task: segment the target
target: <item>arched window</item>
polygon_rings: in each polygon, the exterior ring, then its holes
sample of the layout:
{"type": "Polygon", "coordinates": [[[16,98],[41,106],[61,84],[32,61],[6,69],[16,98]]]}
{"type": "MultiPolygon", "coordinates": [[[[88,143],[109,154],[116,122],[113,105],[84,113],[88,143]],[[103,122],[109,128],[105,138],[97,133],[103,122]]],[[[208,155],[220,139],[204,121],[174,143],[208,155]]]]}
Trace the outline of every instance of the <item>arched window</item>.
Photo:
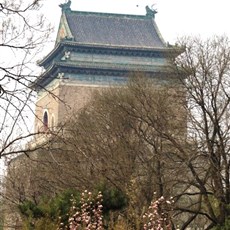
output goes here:
{"type": "Polygon", "coordinates": [[[44,130],[47,130],[48,128],[48,115],[47,111],[45,111],[43,117],[43,122],[44,130]]]}

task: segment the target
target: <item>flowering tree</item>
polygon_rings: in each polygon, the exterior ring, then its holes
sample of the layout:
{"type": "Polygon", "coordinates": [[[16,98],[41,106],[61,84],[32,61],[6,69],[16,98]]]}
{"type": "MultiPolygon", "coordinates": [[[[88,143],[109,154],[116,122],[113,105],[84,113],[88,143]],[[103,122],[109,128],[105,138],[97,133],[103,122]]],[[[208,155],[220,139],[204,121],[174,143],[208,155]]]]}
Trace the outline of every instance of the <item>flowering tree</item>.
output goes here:
{"type": "MultiPolygon", "coordinates": [[[[103,230],[103,218],[102,207],[103,209],[102,202],[102,195],[100,191],[95,199],[94,199],[91,192],[88,192],[86,189],[82,194],[80,204],[80,208],[76,208],[76,202],[73,197],[72,202],[72,206],[70,211],[69,226],[68,226],[70,230],[82,230],[80,229],[89,230],[103,230]]],[[[64,223],[60,223],[60,227],[59,230],[65,229],[64,223]]]]}
{"type": "Polygon", "coordinates": [[[170,213],[172,210],[172,200],[166,200],[163,196],[161,197],[155,201],[152,201],[147,211],[143,216],[144,224],[143,230],[170,230],[172,229],[171,216],[170,217],[171,213],[170,213]]]}

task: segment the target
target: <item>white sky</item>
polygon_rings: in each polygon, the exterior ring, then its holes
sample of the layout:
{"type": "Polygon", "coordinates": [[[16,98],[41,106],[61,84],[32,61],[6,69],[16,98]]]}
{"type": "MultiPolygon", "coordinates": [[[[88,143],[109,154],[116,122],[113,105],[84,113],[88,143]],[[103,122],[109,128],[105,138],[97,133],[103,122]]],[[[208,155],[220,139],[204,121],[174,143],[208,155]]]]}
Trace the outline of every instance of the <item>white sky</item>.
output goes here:
{"type": "MultiPolygon", "coordinates": [[[[212,0],[72,0],[71,10],[105,12],[131,14],[145,14],[145,5],[153,6],[158,12],[156,16],[156,21],[163,37],[166,42],[175,43],[176,39],[184,35],[199,35],[205,38],[215,35],[220,35],[227,34],[230,38],[230,26],[228,25],[230,21],[230,0],[218,0],[220,1],[212,0]]],[[[44,4],[44,12],[47,18],[57,29],[61,12],[61,10],[58,5],[65,2],[65,0],[43,0],[44,4]]]]}
{"type": "MultiPolygon", "coordinates": [[[[156,16],[156,21],[160,31],[165,41],[174,44],[178,37],[186,35],[199,35],[204,38],[210,37],[214,35],[222,35],[224,34],[230,37],[230,28],[229,24],[230,20],[230,0],[218,0],[220,1],[212,0],[72,0],[71,10],[105,12],[128,14],[145,14],[145,5],[153,6],[158,12],[156,16]]],[[[58,5],[65,2],[65,0],[43,0],[43,6],[42,10],[46,18],[55,28],[54,39],[56,35],[61,13],[61,10],[58,5]]],[[[48,52],[54,47],[49,45],[44,52],[44,56],[48,54],[48,52]]],[[[0,165],[0,169],[3,162],[1,160],[0,165]]]]}

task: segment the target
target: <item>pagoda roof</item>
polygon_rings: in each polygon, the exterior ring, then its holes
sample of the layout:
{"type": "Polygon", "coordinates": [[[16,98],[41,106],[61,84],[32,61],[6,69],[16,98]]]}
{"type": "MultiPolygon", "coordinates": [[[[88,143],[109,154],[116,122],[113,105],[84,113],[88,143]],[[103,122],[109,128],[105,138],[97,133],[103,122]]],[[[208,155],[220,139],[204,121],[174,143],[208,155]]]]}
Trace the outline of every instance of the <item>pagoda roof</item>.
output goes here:
{"type": "Polygon", "coordinates": [[[81,43],[116,46],[141,48],[146,47],[154,47],[161,48],[166,46],[160,35],[153,17],[145,16],[126,15],[118,14],[98,13],[88,12],[84,12],[70,11],[72,12],[66,13],[66,17],[69,28],[75,41],[81,43]]]}
{"type": "Polygon", "coordinates": [[[90,12],[76,11],[72,11],[70,7],[71,1],[67,3],[59,5],[62,9],[62,15],[61,19],[57,38],[56,43],[60,42],[64,38],[68,38],[74,41],[82,44],[86,44],[110,46],[131,47],[141,48],[145,47],[152,48],[160,48],[167,47],[159,31],[155,22],[155,17],[156,11],[151,9],[146,5],[146,15],[130,15],[124,14],[104,13],[90,12]]]}

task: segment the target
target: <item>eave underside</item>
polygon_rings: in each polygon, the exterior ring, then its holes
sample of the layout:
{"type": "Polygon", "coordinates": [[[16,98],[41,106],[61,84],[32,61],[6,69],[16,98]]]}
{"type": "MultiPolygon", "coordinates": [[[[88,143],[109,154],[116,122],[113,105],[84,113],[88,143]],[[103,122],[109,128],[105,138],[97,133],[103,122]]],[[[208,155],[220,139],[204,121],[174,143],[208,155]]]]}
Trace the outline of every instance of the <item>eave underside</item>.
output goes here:
{"type": "Polygon", "coordinates": [[[172,75],[168,67],[161,68],[163,66],[155,67],[151,66],[131,65],[111,65],[105,64],[107,65],[100,64],[100,66],[93,63],[76,63],[72,64],[68,63],[63,63],[59,62],[61,63],[56,63],[39,77],[35,83],[31,86],[36,90],[42,89],[46,87],[51,81],[55,79],[60,78],[66,79],[66,73],[78,76],[81,75],[81,76],[85,75],[87,80],[87,76],[105,76],[105,81],[109,81],[106,77],[112,76],[113,77],[128,78],[129,74],[133,72],[140,72],[144,74],[149,77],[165,79],[172,75]]]}

